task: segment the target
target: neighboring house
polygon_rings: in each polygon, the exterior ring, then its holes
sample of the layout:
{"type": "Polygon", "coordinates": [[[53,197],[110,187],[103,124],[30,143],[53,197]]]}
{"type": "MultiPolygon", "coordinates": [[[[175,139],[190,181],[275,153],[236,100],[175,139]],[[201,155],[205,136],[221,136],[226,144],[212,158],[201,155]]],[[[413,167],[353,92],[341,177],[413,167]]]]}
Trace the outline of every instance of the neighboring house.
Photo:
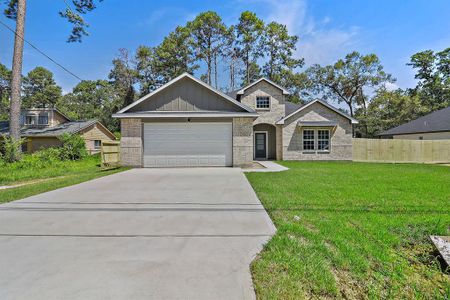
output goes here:
{"type": "Polygon", "coordinates": [[[323,101],[316,100],[302,106],[287,102],[286,97],[290,92],[271,81],[263,78],[229,95],[224,94],[192,76],[185,73],[121,110],[112,116],[121,119],[121,159],[123,165],[143,167],[239,166],[261,159],[294,160],[352,160],[352,127],[357,121],[323,101]]]}
{"type": "Polygon", "coordinates": [[[450,139],[450,107],[449,107],[436,111],[412,121],[409,122],[381,133],[379,136],[385,138],[401,139],[420,140],[431,140],[450,139]]]}
{"type": "MultiPolygon", "coordinates": [[[[102,141],[111,141],[115,140],[115,136],[104,126],[96,120],[80,121],[72,121],[58,110],[54,108],[43,108],[41,109],[30,109],[22,110],[20,119],[21,125],[21,136],[26,139],[22,147],[23,151],[31,153],[44,148],[62,146],[58,137],[65,133],[79,134],[85,139],[87,151],[92,154],[100,151],[102,141]]],[[[0,123],[0,135],[5,134],[9,134],[9,121],[4,121],[0,123]]]]}

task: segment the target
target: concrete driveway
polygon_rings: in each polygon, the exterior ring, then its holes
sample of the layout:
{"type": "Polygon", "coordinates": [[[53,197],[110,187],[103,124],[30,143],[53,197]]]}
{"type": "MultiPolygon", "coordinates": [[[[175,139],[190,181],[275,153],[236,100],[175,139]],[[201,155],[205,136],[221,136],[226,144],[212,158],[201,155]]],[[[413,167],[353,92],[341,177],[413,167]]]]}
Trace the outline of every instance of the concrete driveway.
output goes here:
{"type": "Polygon", "coordinates": [[[248,265],[275,230],[272,223],[240,169],[224,168],[199,168],[195,169],[136,169],[9,203],[0,206],[0,299],[251,299],[255,297],[248,265]]]}

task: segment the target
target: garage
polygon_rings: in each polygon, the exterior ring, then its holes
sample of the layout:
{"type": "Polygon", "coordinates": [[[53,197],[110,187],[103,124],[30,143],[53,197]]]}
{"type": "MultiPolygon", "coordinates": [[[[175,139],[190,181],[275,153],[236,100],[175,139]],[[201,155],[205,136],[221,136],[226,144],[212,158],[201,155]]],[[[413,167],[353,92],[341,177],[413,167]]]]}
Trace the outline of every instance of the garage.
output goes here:
{"type": "Polygon", "coordinates": [[[232,122],[165,122],[163,123],[143,123],[143,167],[207,167],[232,166],[232,122]]]}

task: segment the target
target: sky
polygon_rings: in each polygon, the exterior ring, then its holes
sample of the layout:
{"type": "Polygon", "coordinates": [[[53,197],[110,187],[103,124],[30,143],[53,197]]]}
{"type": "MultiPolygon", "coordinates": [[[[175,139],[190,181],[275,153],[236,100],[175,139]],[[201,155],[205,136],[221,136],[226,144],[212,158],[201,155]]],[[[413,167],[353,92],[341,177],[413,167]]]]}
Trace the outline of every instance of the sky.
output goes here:
{"type": "MultiPolygon", "coordinates": [[[[253,11],[266,22],[275,21],[286,25],[290,33],[300,36],[295,56],[305,58],[305,67],[317,63],[322,65],[331,64],[346,54],[356,50],[363,54],[376,53],[387,71],[398,80],[392,88],[406,88],[415,86],[414,71],[407,64],[411,55],[417,52],[429,49],[437,51],[450,47],[450,0],[270,0],[184,1],[105,0],[98,4],[98,8],[84,17],[90,25],[88,29],[90,35],[84,38],[82,43],[66,43],[70,30],[70,25],[57,14],[65,8],[64,0],[27,0],[27,9],[25,38],[37,46],[47,54],[83,79],[107,79],[112,59],[117,56],[119,48],[126,48],[133,51],[140,45],[157,46],[166,35],[178,25],[183,25],[201,12],[211,10],[217,12],[227,25],[236,24],[241,12],[248,10],[253,11]]],[[[54,73],[56,82],[62,87],[65,93],[70,92],[79,81],[66,73],[29,46],[25,44],[23,73],[25,74],[37,66],[43,66],[54,73]]],[[[0,25],[0,62],[11,68],[13,48],[13,34],[0,25]]],[[[14,28],[14,22],[1,15],[0,20],[14,28]]],[[[3,0],[0,7],[4,9],[3,0]]]]}

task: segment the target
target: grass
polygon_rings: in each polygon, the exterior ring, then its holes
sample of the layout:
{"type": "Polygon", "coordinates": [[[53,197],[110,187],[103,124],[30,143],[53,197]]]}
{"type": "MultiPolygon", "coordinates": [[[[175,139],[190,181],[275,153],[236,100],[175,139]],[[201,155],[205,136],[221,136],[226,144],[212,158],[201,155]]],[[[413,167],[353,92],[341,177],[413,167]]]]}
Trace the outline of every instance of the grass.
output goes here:
{"type": "Polygon", "coordinates": [[[54,161],[43,166],[41,162],[25,163],[21,162],[12,164],[0,165],[0,185],[13,185],[26,183],[25,185],[8,189],[0,190],[0,203],[3,203],[23,198],[59,188],[76,184],[96,178],[112,174],[126,170],[126,168],[119,168],[112,170],[108,170],[104,171],[99,167],[100,159],[98,155],[94,155],[79,161],[54,161]]]}
{"type": "Polygon", "coordinates": [[[257,296],[261,299],[302,299],[331,298],[358,299],[450,299],[450,277],[447,270],[443,270],[428,235],[450,235],[450,168],[445,166],[401,164],[375,164],[344,162],[280,162],[291,169],[280,173],[245,173],[278,229],[277,233],[269,242],[251,266],[257,296]]]}

